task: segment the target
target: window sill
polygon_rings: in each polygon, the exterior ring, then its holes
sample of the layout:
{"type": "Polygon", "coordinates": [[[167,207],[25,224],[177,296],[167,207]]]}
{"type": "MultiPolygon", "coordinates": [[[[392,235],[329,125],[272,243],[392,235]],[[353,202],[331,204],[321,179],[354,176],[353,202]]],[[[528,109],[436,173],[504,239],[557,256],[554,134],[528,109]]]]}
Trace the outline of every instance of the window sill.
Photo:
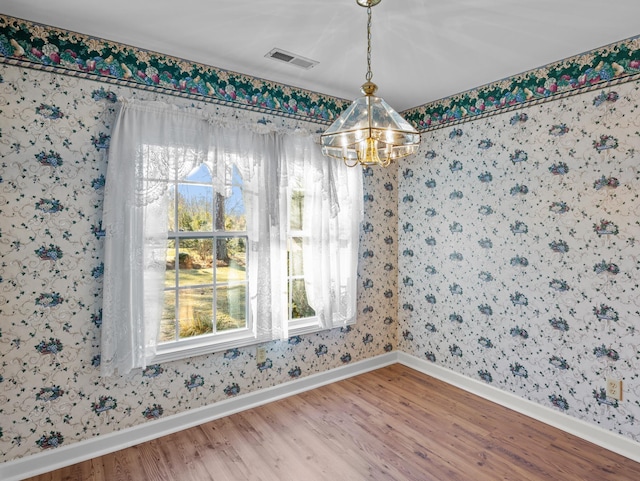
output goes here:
{"type": "Polygon", "coordinates": [[[153,359],[152,363],[160,363],[172,361],[204,355],[259,343],[264,341],[258,340],[254,333],[248,330],[241,330],[239,331],[219,336],[203,336],[191,339],[186,339],[166,345],[159,345],[157,350],[156,355],[153,359]]]}
{"type": "MultiPolygon", "coordinates": [[[[254,345],[270,342],[272,339],[258,339],[252,331],[248,330],[240,330],[235,332],[216,336],[203,336],[196,338],[182,340],[176,343],[172,343],[164,345],[159,345],[156,354],[151,363],[163,363],[220,352],[235,348],[239,348],[254,345]]],[[[317,333],[328,329],[320,327],[316,318],[307,318],[293,321],[291,321],[289,329],[289,337],[317,333]]]]}

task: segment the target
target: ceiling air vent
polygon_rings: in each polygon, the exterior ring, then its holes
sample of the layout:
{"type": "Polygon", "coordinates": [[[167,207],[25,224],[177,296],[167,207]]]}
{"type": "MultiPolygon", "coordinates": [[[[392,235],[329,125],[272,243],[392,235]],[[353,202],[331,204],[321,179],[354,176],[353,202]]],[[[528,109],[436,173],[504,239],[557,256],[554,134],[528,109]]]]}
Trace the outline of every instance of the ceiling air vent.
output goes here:
{"type": "Polygon", "coordinates": [[[294,65],[301,68],[308,69],[312,68],[320,62],[303,57],[299,55],[276,48],[275,48],[268,52],[264,57],[270,58],[294,65]]]}

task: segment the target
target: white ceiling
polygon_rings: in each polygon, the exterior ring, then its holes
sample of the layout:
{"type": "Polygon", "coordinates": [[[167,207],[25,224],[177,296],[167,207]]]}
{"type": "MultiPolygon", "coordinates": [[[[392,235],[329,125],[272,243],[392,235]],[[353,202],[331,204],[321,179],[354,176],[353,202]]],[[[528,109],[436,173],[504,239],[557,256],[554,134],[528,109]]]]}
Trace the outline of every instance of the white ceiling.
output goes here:
{"type": "MultiPolygon", "coordinates": [[[[357,98],[366,73],[366,10],[351,0],[0,0],[0,13],[146,49],[346,99],[357,98]],[[319,65],[307,70],[264,57],[274,47],[318,61],[319,65]]],[[[373,80],[379,87],[378,94],[399,111],[414,107],[640,34],[640,0],[384,0],[373,10],[372,31],[372,62],[373,80]]]]}

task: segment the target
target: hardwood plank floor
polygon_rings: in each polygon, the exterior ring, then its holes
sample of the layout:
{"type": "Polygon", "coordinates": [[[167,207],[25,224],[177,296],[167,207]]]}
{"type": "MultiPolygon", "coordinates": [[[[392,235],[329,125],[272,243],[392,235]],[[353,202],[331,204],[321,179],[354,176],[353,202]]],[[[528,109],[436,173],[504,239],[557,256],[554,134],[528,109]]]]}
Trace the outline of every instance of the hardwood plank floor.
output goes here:
{"type": "Polygon", "coordinates": [[[192,428],[155,440],[33,478],[28,481],[285,481],[350,481],[354,480],[441,481],[551,480],[558,481],[640,481],[640,464],[403,366],[396,364],[192,428]]]}

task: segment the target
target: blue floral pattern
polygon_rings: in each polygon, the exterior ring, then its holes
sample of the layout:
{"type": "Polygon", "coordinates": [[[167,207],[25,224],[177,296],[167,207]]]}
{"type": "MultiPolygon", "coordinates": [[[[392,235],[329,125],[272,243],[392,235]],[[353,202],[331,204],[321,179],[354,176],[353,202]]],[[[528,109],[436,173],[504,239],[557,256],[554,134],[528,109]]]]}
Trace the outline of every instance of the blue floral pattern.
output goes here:
{"type": "MultiPolygon", "coordinates": [[[[603,385],[606,370],[614,368],[621,377],[634,380],[639,363],[637,307],[639,267],[628,259],[637,258],[640,202],[633,193],[640,190],[637,177],[638,127],[640,53],[631,40],[544,69],[411,110],[404,116],[425,132],[421,153],[401,163],[399,169],[364,169],[365,220],[361,234],[357,325],[267,344],[268,362],[257,364],[252,346],[149,367],[112,383],[99,379],[103,244],[101,216],[107,153],[117,98],[138,98],[194,106],[215,115],[264,128],[322,130],[349,102],[205,67],[215,83],[210,90],[201,80],[141,64],[138,50],[0,16],[0,83],[5,104],[0,114],[0,136],[0,192],[3,262],[0,268],[4,321],[0,335],[0,381],[3,386],[3,417],[0,421],[0,463],[123,429],[401,348],[406,352],[639,441],[637,386],[622,403],[607,398],[603,385]],[[110,54],[137,66],[130,77],[125,62],[106,62],[110,54]],[[460,127],[440,130],[441,126],[476,118],[460,127]],[[9,58],[32,66],[33,70],[5,62],[9,58]],[[557,94],[557,100],[536,104],[557,94]],[[616,79],[615,91],[606,83],[616,79]]],[[[162,65],[177,61],[186,73],[204,67],[152,54],[162,65]]]]}
{"type": "Polygon", "coordinates": [[[464,136],[452,136],[446,128],[423,133],[423,150],[401,165],[413,175],[399,178],[398,199],[412,195],[412,203],[399,202],[398,219],[413,229],[399,231],[399,251],[413,250],[413,258],[399,257],[398,273],[413,281],[399,285],[399,304],[413,307],[399,310],[399,331],[409,334],[398,338],[398,349],[617,433],[640,442],[640,405],[636,380],[640,357],[640,329],[638,303],[640,292],[640,246],[638,153],[639,149],[640,81],[615,84],[615,91],[607,88],[462,124],[464,136]],[[616,376],[628,381],[623,402],[606,398],[605,379],[614,368],[616,376]],[[429,302],[424,293],[437,293],[437,303],[429,302]],[[439,213],[435,216],[424,216],[425,209],[439,213]]]}
{"type": "Polygon", "coordinates": [[[4,317],[0,334],[0,373],[4,398],[0,423],[0,462],[69,444],[220,401],[228,397],[279,384],[387,352],[396,348],[397,321],[396,271],[397,259],[397,178],[393,169],[367,169],[364,176],[365,224],[362,234],[358,278],[367,288],[359,291],[357,324],[346,329],[337,329],[267,344],[269,359],[260,365],[254,358],[255,347],[240,348],[200,357],[152,365],[116,382],[99,378],[104,229],[101,220],[107,156],[116,99],[133,97],[199,107],[221,116],[263,126],[265,121],[282,129],[318,131],[317,124],[203,103],[117,85],[96,86],[95,82],[53,73],[0,64],[0,75],[5,105],[0,113],[0,124],[15,127],[2,130],[0,146],[0,242],[4,259],[0,269],[4,317]],[[45,401],[48,416],[40,414],[45,401]]]}

